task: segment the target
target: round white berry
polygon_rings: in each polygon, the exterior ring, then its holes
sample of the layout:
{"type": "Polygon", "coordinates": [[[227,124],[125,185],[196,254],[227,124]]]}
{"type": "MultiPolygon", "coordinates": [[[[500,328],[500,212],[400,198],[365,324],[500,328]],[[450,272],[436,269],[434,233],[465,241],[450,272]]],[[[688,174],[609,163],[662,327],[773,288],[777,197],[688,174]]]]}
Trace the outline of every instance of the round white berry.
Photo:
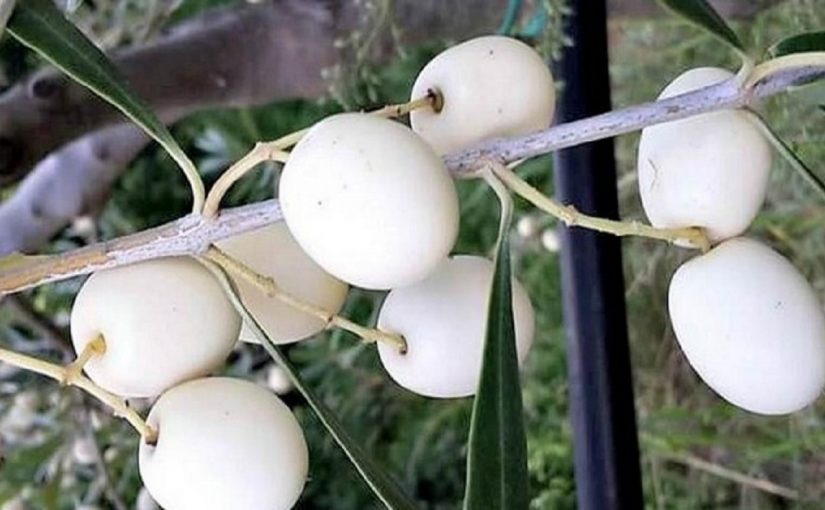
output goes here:
{"type": "MultiPolygon", "coordinates": [[[[739,235],[748,228],[764,201],[772,159],[772,152],[769,143],[744,112],[737,110],[723,110],[644,128],[638,150],[638,185],[644,209],[652,225],[662,228],[705,227],[712,241],[718,241],[739,235]]],[[[659,98],[664,99],[733,78],[733,73],[717,68],[697,68],[683,73],[664,89],[659,98]]]]}
{"type": "Polygon", "coordinates": [[[825,317],[814,291],[798,271],[785,258],[758,242],[744,238],[735,238],[721,244],[709,252],[682,265],[672,277],[669,294],[669,309],[674,331],[680,345],[691,365],[709,386],[728,401],[744,409],[760,414],[785,414],[801,409],[818,397],[825,383],[825,317]]]}
{"type": "Polygon", "coordinates": [[[424,97],[431,91],[437,91],[443,99],[443,108],[437,112],[429,108],[414,110],[410,116],[412,128],[433,146],[439,155],[454,152],[491,138],[520,135],[547,128],[552,121],[555,107],[555,94],[554,81],[547,65],[538,53],[518,40],[502,36],[485,36],[470,40],[445,50],[428,63],[419,74],[412,89],[412,100],[424,97]]]}
{"type": "MultiPolygon", "coordinates": [[[[259,273],[272,278],[280,289],[306,303],[317,306],[332,314],[338,313],[347,296],[348,287],[345,283],[329,275],[305,253],[291,235],[285,223],[281,222],[263,228],[238,235],[218,243],[218,247],[259,273]]],[[[271,339],[278,344],[297,341],[313,335],[324,329],[326,325],[324,321],[306,313],[297,310],[274,297],[269,297],[244,279],[237,279],[237,286],[244,303],[271,339]]],[[[256,338],[246,324],[242,328],[240,338],[245,341],[258,342],[256,338]]]]}
{"type": "Polygon", "coordinates": [[[158,440],[155,446],[142,442],[139,449],[139,471],[144,484],[154,499],[167,510],[223,510],[231,508],[244,509],[281,510],[292,508],[303,490],[308,470],[308,451],[301,428],[290,410],[274,394],[250,382],[228,378],[216,377],[189,381],[173,388],[161,395],[147,418],[148,423],[158,429],[158,440]]]}
{"type": "Polygon", "coordinates": [[[448,255],[456,240],[458,229],[458,202],[455,186],[442,161],[427,144],[406,127],[394,121],[365,114],[350,113],[331,116],[315,125],[293,150],[280,178],[279,195],[285,220],[295,238],[308,255],[329,273],[356,286],[373,289],[388,289],[416,282],[426,277],[448,255]]]}
{"type": "MultiPolygon", "coordinates": [[[[490,291],[494,269],[493,263],[486,258],[474,256],[457,256],[447,260],[427,279],[411,286],[395,289],[390,292],[381,308],[378,323],[380,329],[399,333],[405,337],[408,349],[403,355],[392,346],[382,343],[378,344],[379,355],[385,369],[398,384],[421,395],[442,398],[462,397],[474,394],[477,388],[482,361],[490,291]]],[[[527,293],[517,281],[513,280],[513,306],[518,356],[520,363],[526,357],[534,337],[534,312],[527,293]]]]}
{"type": "Polygon", "coordinates": [[[106,348],[105,353],[93,357],[85,366],[85,372],[100,386],[116,394],[129,397],[148,397],[157,395],[179,382],[208,374],[223,363],[237,340],[240,329],[240,318],[211,273],[192,258],[173,257],[153,260],[95,273],[87,279],[77,296],[72,310],[71,335],[76,352],[81,353],[88,343],[102,335],[106,348]]]}

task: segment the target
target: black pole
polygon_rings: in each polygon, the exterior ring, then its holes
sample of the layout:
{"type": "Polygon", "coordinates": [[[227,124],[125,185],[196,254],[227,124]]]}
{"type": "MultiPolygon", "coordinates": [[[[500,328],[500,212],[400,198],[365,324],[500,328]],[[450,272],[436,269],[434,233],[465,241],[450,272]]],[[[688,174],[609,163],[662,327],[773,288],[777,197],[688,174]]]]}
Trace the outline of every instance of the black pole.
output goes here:
{"type": "MultiPolygon", "coordinates": [[[[620,238],[577,228],[561,228],[561,259],[569,377],[570,411],[574,434],[574,453],[578,503],[581,510],[643,509],[638,443],[628,342],[620,238]]],[[[565,32],[574,42],[573,47],[566,47],[556,74],[565,84],[558,107],[557,122],[565,122],[605,112],[611,108],[608,66],[606,6],[603,0],[571,0],[572,12],[566,23],[565,32]]],[[[613,140],[605,140],[561,151],[555,156],[555,178],[557,198],[585,213],[617,219],[618,211],[613,140]]]]}

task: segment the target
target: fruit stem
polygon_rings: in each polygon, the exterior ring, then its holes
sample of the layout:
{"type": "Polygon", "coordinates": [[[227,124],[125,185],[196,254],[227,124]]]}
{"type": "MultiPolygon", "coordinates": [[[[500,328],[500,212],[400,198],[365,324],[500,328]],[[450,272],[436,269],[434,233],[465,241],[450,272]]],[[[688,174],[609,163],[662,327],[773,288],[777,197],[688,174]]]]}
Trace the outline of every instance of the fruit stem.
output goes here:
{"type": "Polygon", "coordinates": [[[586,215],[577,211],[574,206],[562,204],[546,196],[531,186],[510,169],[500,164],[490,166],[500,180],[504,182],[506,186],[533,205],[561,221],[568,227],[577,226],[618,236],[638,236],[667,241],[671,243],[678,241],[688,241],[691,247],[707,252],[710,248],[710,243],[703,229],[697,228],[662,229],[643,224],[637,221],[625,222],[586,215]]]}
{"type": "MultiPolygon", "coordinates": [[[[221,201],[231,186],[260,163],[272,161],[286,162],[290,154],[285,150],[296,144],[303,138],[310,128],[306,128],[286,135],[273,141],[256,143],[253,149],[224,172],[214,184],[206,198],[202,208],[202,213],[205,218],[212,218],[217,214],[221,201]]],[[[429,91],[426,96],[406,103],[386,106],[369,114],[389,118],[402,116],[414,110],[427,107],[436,109],[438,104],[444,104],[439,92],[429,91]]]]}
{"type": "Polygon", "coordinates": [[[79,374],[74,377],[69,377],[67,373],[70,367],[65,367],[36,358],[9,350],[0,348],[0,361],[4,362],[19,368],[40,374],[55,380],[63,384],[74,386],[88,393],[112,409],[115,416],[124,418],[142,437],[148,443],[152,444],[156,443],[158,435],[157,431],[145,422],[137,412],[129,406],[127,402],[115,395],[105,390],[83,375],[79,374]]]}
{"type": "Polygon", "coordinates": [[[224,172],[213,185],[206,199],[203,209],[203,217],[212,218],[217,214],[221,201],[231,186],[260,163],[271,161],[285,162],[288,157],[288,153],[278,148],[274,142],[258,142],[253,149],[224,172]]]}
{"type": "Polygon", "coordinates": [[[213,245],[207,252],[205,257],[217,264],[226,271],[239,277],[250,283],[263,293],[278,300],[299,311],[316,317],[325,322],[327,328],[337,327],[358,335],[364,342],[371,343],[379,341],[392,345],[402,353],[406,353],[407,347],[406,342],[402,336],[396,334],[362,326],[350,320],[327,311],[317,306],[304,302],[286,292],[277,285],[273,278],[261,275],[242,262],[232,257],[213,245]]]}
{"type": "Polygon", "coordinates": [[[380,109],[370,112],[370,114],[382,117],[391,118],[395,118],[403,116],[415,110],[429,107],[435,110],[441,110],[436,106],[444,102],[439,91],[430,90],[424,97],[402,104],[388,105],[380,109]]]}
{"type": "Polygon", "coordinates": [[[815,51],[813,52],[805,52],[790,54],[771,59],[755,66],[750,73],[743,85],[745,89],[750,89],[763,79],[779,71],[790,68],[817,67],[822,68],[825,72],[825,52],[821,51],[815,51]]]}
{"type": "Polygon", "coordinates": [[[512,219],[513,201],[511,196],[503,182],[497,174],[498,171],[507,171],[506,167],[498,161],[490,161],[482,167],[481,174],[484,179],[497,195],[501,209],[499,231],[499,242],[501,242],[501,237],[507,234],[508,229],[512,219]]]}
{"type": "Polygon", "coordinates": [[[84,367],[92,357],[106,353],[106,345],[105,340],[102,334],[98,334],[93,340],[87,343],[80,355],[72,362],[65,367],[64,374],[64,380],[60,382],[63,385],[71,385],[81,374],[84,367]]]}

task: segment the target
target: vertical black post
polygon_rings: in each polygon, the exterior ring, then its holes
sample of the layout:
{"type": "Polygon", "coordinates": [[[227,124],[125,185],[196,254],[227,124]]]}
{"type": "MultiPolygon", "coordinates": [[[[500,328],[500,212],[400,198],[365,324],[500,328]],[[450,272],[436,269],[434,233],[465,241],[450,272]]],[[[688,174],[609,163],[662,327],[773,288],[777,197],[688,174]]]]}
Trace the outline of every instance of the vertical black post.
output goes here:
{"type": "MultiPolygon", "coordinates": [[[[574,433],[574,452],[578,501],[580,510],[643,509],[637,432],[628,342],[621,249],[619,238],[576,228],[561,228],[562,248],[561,255],[570,393],[570,411],[574,433]]],[[[606,8],[604,0],[571,0],[572,15],[567,20],[565,33],[573,39],[573,46],[566,48],[556,74],[565,84],[558,108],[557,122],[565,122],[605,112],[611,108],[608,63],[606,8]]],[[[555,178],[557,198],[585,213],[612,218],[619,217],[613,140],[605,140],[561,151],[555,157],[555,178]]]]}

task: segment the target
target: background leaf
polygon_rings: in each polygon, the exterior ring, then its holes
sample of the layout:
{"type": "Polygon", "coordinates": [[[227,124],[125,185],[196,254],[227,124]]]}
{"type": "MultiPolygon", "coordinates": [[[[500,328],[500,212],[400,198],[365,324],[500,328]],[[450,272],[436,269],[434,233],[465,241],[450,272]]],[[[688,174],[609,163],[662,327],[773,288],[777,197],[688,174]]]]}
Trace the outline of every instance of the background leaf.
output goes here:
{"type": "Polygon", "coordinates": [[[464,508],[469,510],[484,509],[519,510],[528,508],[529,502],[527,454],[526,437],[524,427],[519,367],[517,357],[512,302],[512,279],[509,246],[510,208],[503,202],[497,254],[488,310],[485,346],[479,386],[474,402],[468,447],[467,481],[464,508]]]}
{"type": "Polygon", "coordinates": [[[782,39],[773,45],[767,52],[774,58],[794,53],[809,52],[825,51],[825,31],[818,31],[816,32],[810,32],[802,33],[782,39]]]}
{"type": "Polygon", "coordinates": [[[735,49],[743,58],[747,58],[746,53],[746,49],[737,35],[733,30],[708,2],[704,0],[658,0],[662,5],[676,14],[708,32],[729,45],[735,49]]]}
{"type": "Polygon", "coordinates": [[[18,40],[43,56],[68,75],[116,107],[165,148],[185,173],[195,196],[195,209],[199,210],[203,192],[203,185],[194,165],[175,140],[167,128],[131,90],[125,80],[104,54],[75,27],[50,0],[26,0],[16,5],[6,29],[18,40]]]}
{"type": "Polygon", "coordinates": [[[825,183],[802,159],[798,157],[793,149],[786,143],[781,138],[757,112],[751,110],[747,110],[757,126],[772,145],[793,169],[803,177],[820,195],[825,200],[825,183]]]}
{"type": "Polygon", "coordinates": [[[333,412],[325,405],[303,381],[297,369],[276,345],[275,346],[242,302],[232,281],[219,265],[207,260],[201,261],[218,277],[225,291],[235,307],[241,315],[245,324],[250,328],[269,354],[287,374],[297,390],[301,393],[317,416],[341,448],[376,495],[389,510],[417,510],[417,505],[403,490],[398,482],[391,477],[358,443],[344,428],[333,412]]]}

